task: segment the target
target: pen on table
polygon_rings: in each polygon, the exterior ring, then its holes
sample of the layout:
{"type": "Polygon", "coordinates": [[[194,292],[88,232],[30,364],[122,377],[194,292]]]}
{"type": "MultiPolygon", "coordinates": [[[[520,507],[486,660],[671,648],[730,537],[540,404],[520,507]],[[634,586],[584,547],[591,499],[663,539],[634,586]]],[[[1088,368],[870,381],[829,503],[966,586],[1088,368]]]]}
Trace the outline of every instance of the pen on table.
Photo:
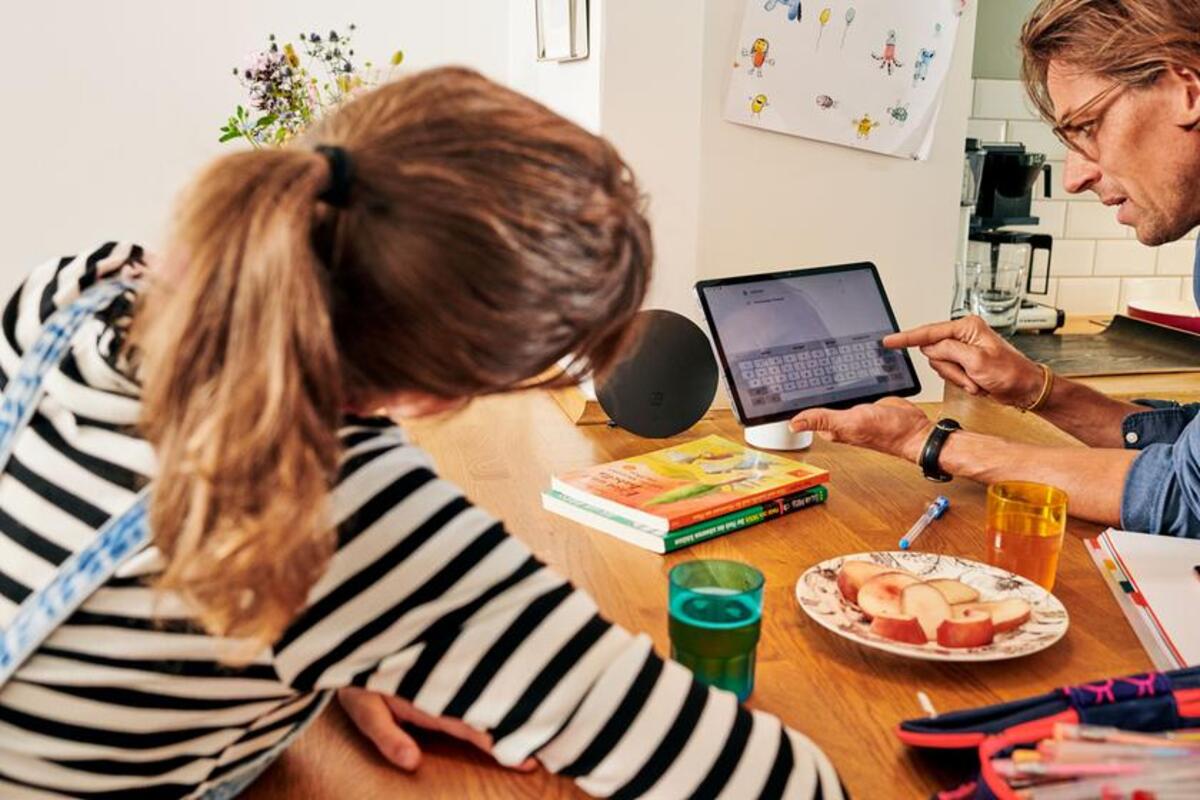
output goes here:
{"type": "Polygon", "coordinates": [[[943,516],[949,506],[949,499],[944,496],[939,496],[928,508],[901,539],[898,546],[902,550],[907,550],[933,521],[943,516]]]}

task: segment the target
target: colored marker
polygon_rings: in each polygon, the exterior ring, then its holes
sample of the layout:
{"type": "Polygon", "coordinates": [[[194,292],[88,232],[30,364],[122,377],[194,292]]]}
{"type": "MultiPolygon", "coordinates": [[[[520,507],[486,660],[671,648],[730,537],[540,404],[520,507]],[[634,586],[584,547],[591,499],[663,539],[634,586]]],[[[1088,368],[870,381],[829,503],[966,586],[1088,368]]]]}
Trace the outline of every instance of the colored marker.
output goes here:
{"type": "Polygon", "coordinates": [[[933,521],[943,516],[949,506],[949,499],[944,496],[939,496],[928,508],[901,539],[898,546],[902,550],[908,550],[916,540],[933,521]]]}

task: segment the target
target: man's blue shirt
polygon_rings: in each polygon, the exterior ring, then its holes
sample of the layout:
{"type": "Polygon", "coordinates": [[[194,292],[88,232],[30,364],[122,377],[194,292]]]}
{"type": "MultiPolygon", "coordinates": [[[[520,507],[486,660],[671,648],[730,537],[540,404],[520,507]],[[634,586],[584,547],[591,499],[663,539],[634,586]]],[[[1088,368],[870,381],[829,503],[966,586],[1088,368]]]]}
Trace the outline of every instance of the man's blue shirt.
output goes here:
{"type": "MultiPolygon", "coordinates": [[[[1139,400],[1139,404],[1150,407],[1148,411],[1131,414],[1123,421],[1122,432],[1126,447],[1141,450],[1127,477],[1121,503],[1121,524],[1123,529],[1200,539],[1200,404],[1183,405],[1161,401],[1139,400]]],[[[1194,295],[1200,306],[1200,243],[1198,243],[1193,278],[1194,295]]]]}

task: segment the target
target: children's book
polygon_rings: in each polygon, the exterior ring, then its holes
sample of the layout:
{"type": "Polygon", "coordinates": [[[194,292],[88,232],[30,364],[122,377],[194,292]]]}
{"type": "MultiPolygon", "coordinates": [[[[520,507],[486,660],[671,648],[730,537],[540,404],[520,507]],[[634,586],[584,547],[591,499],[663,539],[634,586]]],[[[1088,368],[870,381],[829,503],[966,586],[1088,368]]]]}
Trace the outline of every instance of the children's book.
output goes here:
{"type": "Polygon", "coordinates": [[[673,531],[828,482],[828,471],[776,454],[757,451],[714,435],[627,459],[582,469],[552,479],[553,491],[659,532],[673,531]]]}
{"type": "Polygon", "coordinates": [[[789,514],[810,506],[822,503],[829,497],[826,486],[820,485],[775,500],[771,500],[719,517],[665,533],[661,532],[553,491],[543,492],[543,507],[547,510],[653,552],[664,554],[789,514]]]}

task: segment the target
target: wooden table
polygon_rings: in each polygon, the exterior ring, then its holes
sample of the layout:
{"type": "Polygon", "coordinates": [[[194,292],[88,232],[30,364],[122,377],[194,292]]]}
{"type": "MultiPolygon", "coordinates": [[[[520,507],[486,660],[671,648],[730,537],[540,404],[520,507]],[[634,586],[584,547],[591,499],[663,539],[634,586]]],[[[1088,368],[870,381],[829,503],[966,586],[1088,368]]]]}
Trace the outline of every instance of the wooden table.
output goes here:
{"type": "MultiPolygon", "coordinates": [[[[473,500],[501,517],[536,554],[592,593],[609,619],[652,636],[661,654],[667,652],[666,575],[671,566],[683,560],[704,557],[731,558],[753,563],[767,575],[766,605],[753,706],[772,712],[819,743],[837,765],[850,792],[857,798],[916,798],[964,780],[972,766],[969,759],[952,762],[905,749],[892,732],[898,721],[920,715],[915,692],[923,689],[941,711],[1011,700],[1074,682],[1149,669],[1151,665],[1079,540],[1100,528],[1072,520],[1059,569],[1056,593],[1071,613],[1072,626],[1063,640],[1045,652],[1015,661],[965,666],[908,660],[863,648],[823,630],[801,613],[793,596],[794,583],[807,566],[838,554],[894,548],[900,534],[939,492],[950,496],[953,510],[923,537],[917,548],[983,559],[984,489],[965,480],[937,487],[924,480],[914,466],[889,457],[818,440],[804,458],[831,471],[830,498],[825,505],[663,558],[541,511],[539,494],[552,474],[665,446],[600,426],[571,426],[548,395],[529,394],[483,400],[453,419],[413,429],[414,438],[432,453],[444,475],[465,487],[473,500]]],[[[544,773],[520,775],[506,771],[458,743],[427,737],[426,760],[414,776],[390,768],[356,732],[337,708],[333,707],[246,795],[252,798],[349,798],[400,797],[442,798],[583,797],[568,781],[544,773]]],[[[1080,445],[1036,418],[950,392],[944,410],[976,430],[998,432],[1023,441],[1080,445]]],[[[677,441],[714,432],[738,440],[741,430],[727,414],[702,422],[677,441]]]]}

